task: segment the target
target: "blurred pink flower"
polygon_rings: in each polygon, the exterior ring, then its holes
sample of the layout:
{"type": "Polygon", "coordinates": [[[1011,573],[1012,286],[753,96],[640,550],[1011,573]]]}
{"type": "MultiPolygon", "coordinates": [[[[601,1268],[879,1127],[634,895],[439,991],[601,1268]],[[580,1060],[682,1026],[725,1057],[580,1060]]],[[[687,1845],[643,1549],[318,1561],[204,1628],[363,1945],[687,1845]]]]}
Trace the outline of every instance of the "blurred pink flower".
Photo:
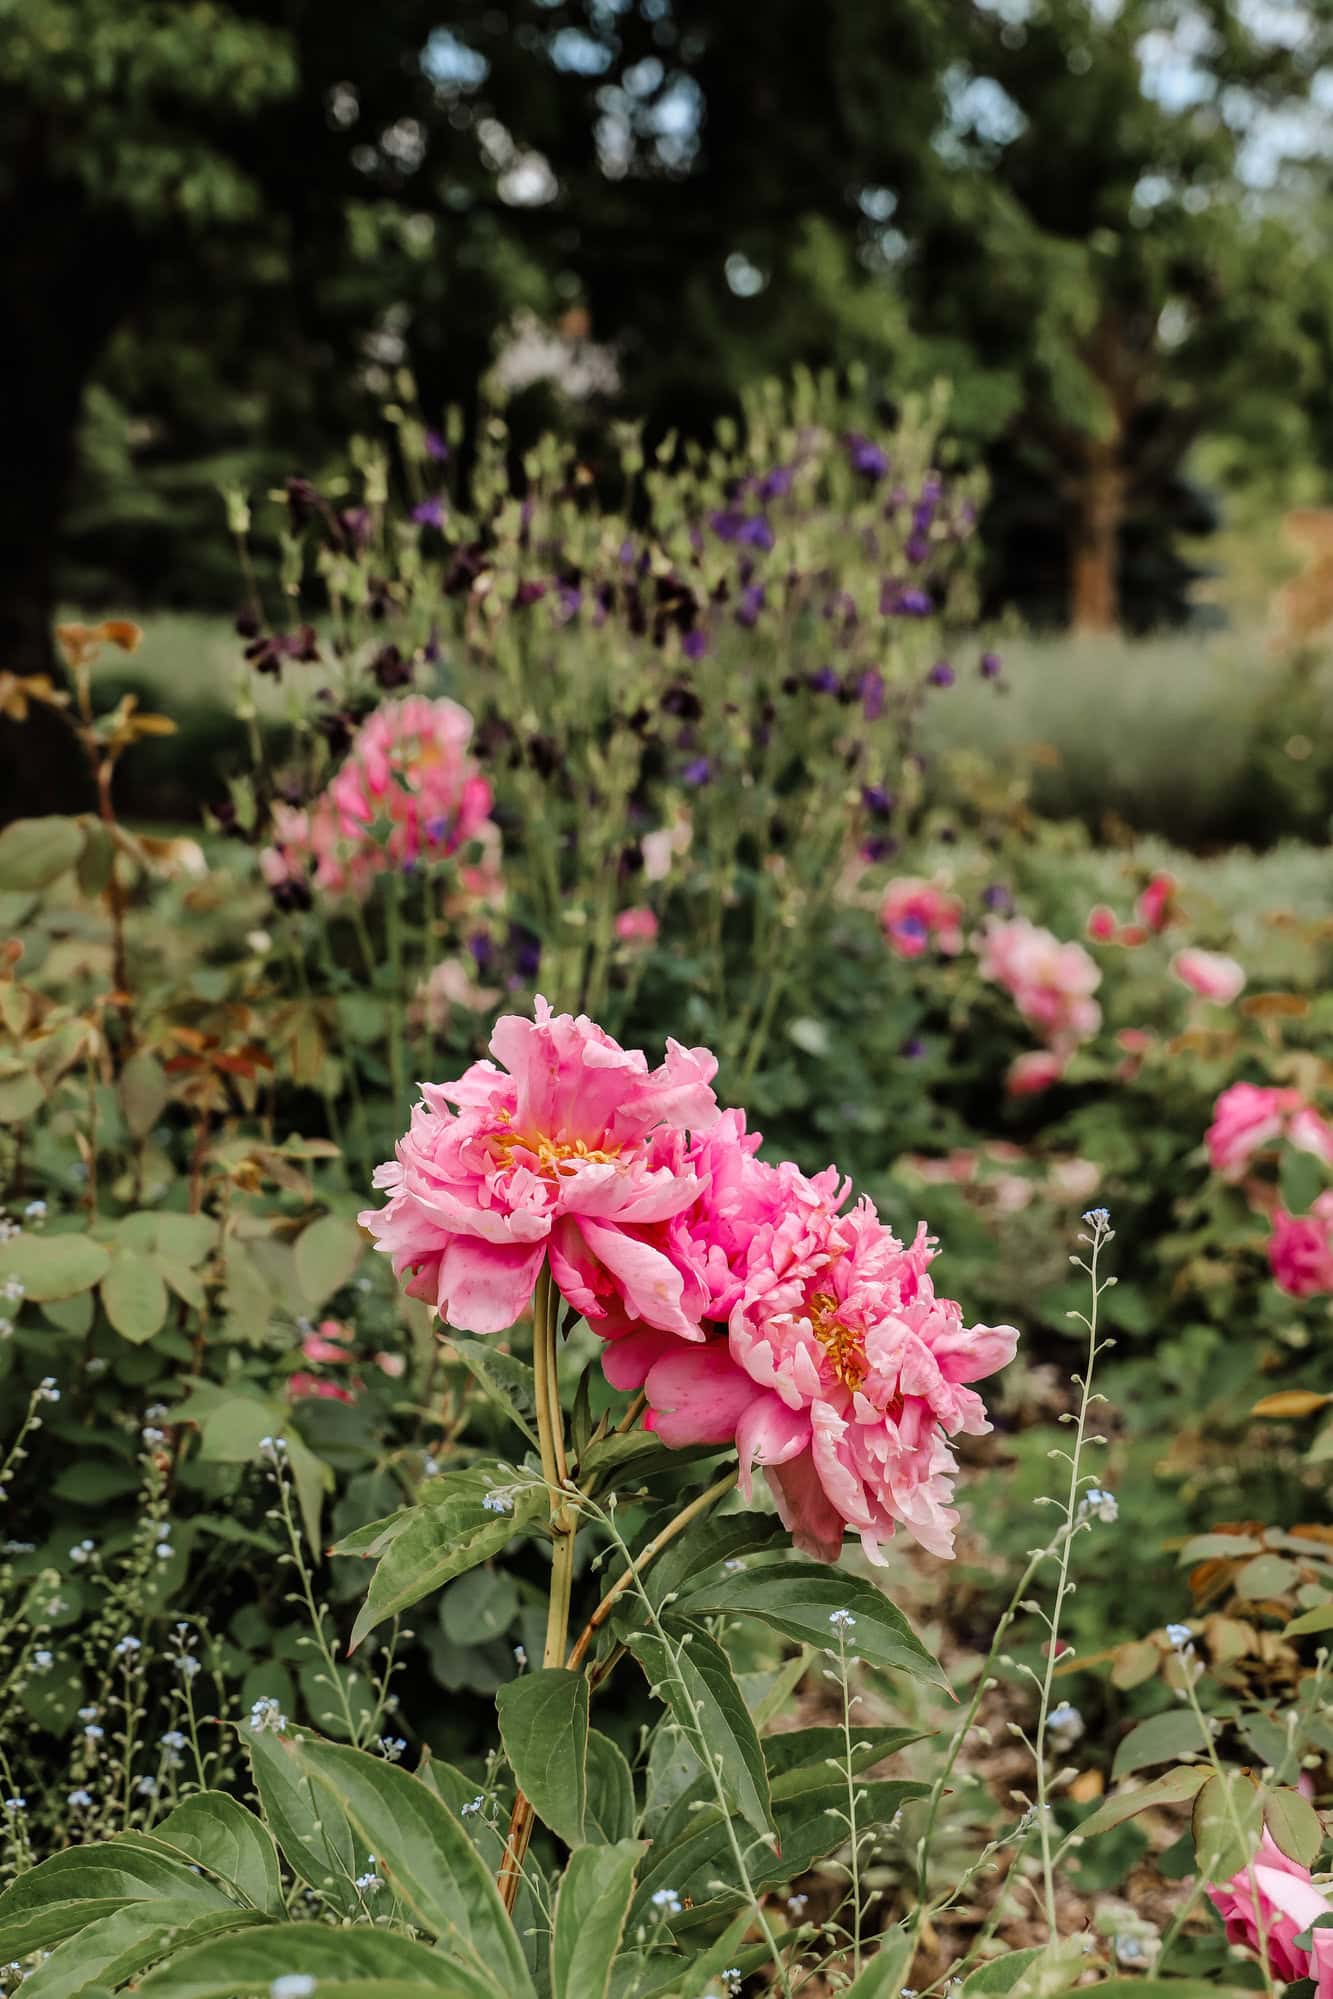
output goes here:
{"type": "Polygon", "coordinates": [[[1172,975],[1202,998],[1225,1005],[1234,1000],[1246,985],[1246,971],[1236,960],[1224,954],[1207,951],[1196,947],[1186,947],[1175,954],[1169,963],[1172,975]]]}
{"type": "Polygon", "coordinates": [[[1327,1164],[1333,1164],[1333,1126],[1309,1104],[1303,1104],[1290,1118],[1286,1132],[1287,1141],[1297,1149],[1311,1153],[1327,1164]]]}
{"type": "Polygon", "coordinates": [[[1239,1082],[1224,1089],[1215,1102],[1212,1122],[1204,1138],[1213,1170],[1232,1180],[1241,1176],[1254,1153],[1282,1137],[1292,1116],[1304,1108],[1299,1090],[1239,1082]]]}
{"type": "Polygon", "coordinates": [[[639,843],[643,858],[645,879],[650,882],[659,882],[668,878],[674,861],[688,851],[692,837],[692,823],[688,815],[681,813],[668,825],[643,835],[639,843]]]}
{"type": "Polygon", "coordinates": [[[659,932],[659,924],[655,913],[645,905],[622,910],[615,919],[614,930],[616,938],[626,944],[650,944],[656,940],[659,932]]]}
{"type": "Polygon", "coordinates": [[[1113,910],[1104,904],[1098,904],[1090,911],[1086,925],[1086,932],[1090,939],[1097,942],[1110,942],[1115,939],[1118,929],[1118,922],[1113,910]]]}
{"type": "Polygon", "coordinates": [[[918,878],[900,877],[888,883],[880,908],[880,920],[891,948],[899,957],[916,958],[932,947],[949,956],[957,955],[963,947],[962,903],[937,883],[918,878]]]}
{"type": "Polygon", "coordinates": [[[322,1379],[308,1372],[299,1371],[288,1377],[286,1386],[289,1397],[294,1400],[305,1398],[330,1399],[345,1403],[355,1402],[355,1392],[346,1386],[322,1379]]]}
{"type": "Polygon", "coordinates": [[[512,1014],[497,1021],[489,1049],[510,1073],[482,1060],[452,1083],[425,1086],[395,1160],[376,1169],[375,1185],[390,1195],[385,1207],[359,1216],[399,1275],[411,1271],[408,1294],[427,1300],[458,1330],[482,1333],[504,1331],[521,1316],[546,1255],[559,1290],[594,1326],[609,1314],[693,1340],[703,1339],[697,1313],[685,1306],[686,1275],[653,1240],[654,1230],[695,1203],[702,1189],[685,1156],[684,1130],[704,1131],[719,1118],[711,1081],[718,1064],[709,1052],[668,1041],[665,1063],[651,1072],[641,1052],[625,1050],[585,1016],[557,1015],[538,997],[535,1022],[512,1014]]]}
{"type": "Polygon", "coordinates": [[[335,1319],[327,1318],[321,1322],[317,1330],[304,1336],[301,1345],[302,1354],[305,1358],[317,1363],[345,1364],[353,1357],[348,1348],[353,1336],[351,1329],[335,1319]]]}
{"type": "Polygon", "coordinates": [[[1018,1097],[1041,1094],[1060,1080],[1066,1067],[1066,1057],[1052,1050],[1034,1050],[1015,1057],[1006,1072],[1005,1087],[1009,1096],[1018,1097]]]}
{"type": "Polygon", "coordinates": [[[1308,1214],[1295,1217],[1280,1207],[1274,1212],[1272,1233],[1269,1243],[1269,1261],[1276,1284],[1288,1295],[1299,1298],[1333,1292],[1333,1190],[1327,1190],[1315,1199],[1308,1214]]]}
{"type": "Polygon", "coordinates": [[[1320,1917],[1332,1911],[1325,1892],[1314,1884],[1310,1870],[1284,1854],[1265,1828],[1253,1861],[1221,1886],[1208,1886],[1207,1894],[1224,1923],[1228,1942],[1262,1956],[1266,1941],[1268,1965],[1276,1980],[1286,1983],[1309,1978],[1316,1982],[1317,1999],[1333,1999],[1333,1928],[1313,1929],[1309,1951],[1297,1947],[1294,1940],[1320,1917]]]}
{"type": "Polygon", "coordinates": [[[1066,1049],[1095,1032],[1101,1021],[1101,1009],[1091,996],[1100,984],[1101,971],[1083,946],[1074,941],[1061,942],[1049,931],[1020,916],[1005,920],[989,919],[980,942],[980,974],[1008,991],[1019,1011],[1053,1048],[1066,1049]]]}
{"type": "Polygon", "coordinates": [[[1136,913],[1148,932],[1159,933],[1173,921],[1174,904],[1177,888],[1176,880],[1169,874],[1160,872],[1153,875],[1137,899],[1136,913]]]}

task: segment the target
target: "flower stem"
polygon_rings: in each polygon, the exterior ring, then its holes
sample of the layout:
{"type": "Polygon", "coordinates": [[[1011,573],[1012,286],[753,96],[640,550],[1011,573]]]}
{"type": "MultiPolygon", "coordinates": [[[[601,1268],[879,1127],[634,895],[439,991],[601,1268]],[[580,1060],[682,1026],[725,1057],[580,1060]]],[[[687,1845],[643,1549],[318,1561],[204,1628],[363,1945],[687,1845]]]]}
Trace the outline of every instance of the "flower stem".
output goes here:
{"type": "Polygon", "coordinates": [[[672,1540],[735,1486],[736,1470],[734,1466],[679,1513],[647,1545],[634,1564],[623,1572],[605,1593],[565,1661],[568,1670],[577,1670],[582,1664],[597,1633],[610,1615],[620,1597],[635,1584],[637,1577],[672,1540]]]}
{"type": "MultiPolygon", "coordinates": [[[[568,1474],[558,1376],[558,1324],[560,1295],[552,1279],[548,1263],[544,1264],[536,1284],[533,1311],[533,1355],[538,1433],[543,1476],[550,1500],[549,1526],[552,1539],[552,1564],[542,1668],[561,1667],[568,1642],[577,1524],[577,1516],[566,1494],[568,1474]]],[[[533,1823],[532,1805],[519,1788],[512,1809],[506,1850],[497,1879],[505,1907],[512,1915],[533,1823]]]]}

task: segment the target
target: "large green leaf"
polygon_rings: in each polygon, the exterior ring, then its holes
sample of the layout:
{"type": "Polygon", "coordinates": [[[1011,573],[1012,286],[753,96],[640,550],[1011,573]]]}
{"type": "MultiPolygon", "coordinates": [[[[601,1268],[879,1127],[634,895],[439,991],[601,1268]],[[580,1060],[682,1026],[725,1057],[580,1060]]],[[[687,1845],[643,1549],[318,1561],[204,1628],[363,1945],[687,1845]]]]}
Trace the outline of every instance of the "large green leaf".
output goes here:
{"type": "Polygon", "coordinates": [[[1307,1868],[1312,1867],[1323,1843],[1323,1825],[1315,1809],[1299,1791],[1283,1787],[1267,1792],[1263,1802],[1264,1819],[1270,1835],[1284,1854],[1307,1868]]]}
{"type": "Polygon", "coordinates": [[[507,1489],[498,1484],[488,1490],[474,1474],[470,1478],[430,1480],[422,1501],[400,1525],[395,1523],[370,1583],[366,1601],[356,1619],[351,1638],[351,1650],[380,1623],[406,1609],[452,1579],[502,1551],[517,1532],[545,1515],[549,1503],[543,1489],[533,1481],[507,1489]]]}
{"type": "Polygon", "coordinates": [[[360,1751],[295,1734],[270,1734],[265,1739],[274,1757],[286,1760],[293,1786],[303,1787],[317,1811],[329,1804],[352,1835],[359,1864],[373,1853],[375,1870],[385,1879],[403,1918],[498,1978],[509,1999],[531,1990],[519,1942],[492,1878],[463,1827],[436,1792],[403,1769],[360,1751]]]}
{"type": "Polygon", "coordinates": [[[296,1277],[302,1292],[311,1306],[318,1308],[350,1279],[366,1247],[366,1238],[357,1223],[349,1217],[326,1214],[306,1227],[296,1241],[295,1250],[296,1277]]]}
{"type": "Polygon", "coordinates": [[[1211,1774],[1207,1765],[1199,1764],[1172,1770],[1150,1783],[1130,1792],[1117,1791],[1077,1826],[1079,1837],[1085,1839],[1111,1829],[1149,1808],[1191,1801],[1211,1774]]]}
{"type": "Polygon", "coordinates": [[[535,1377],[533,1369],[528,1363],[498,1350],[492,1342],[473,1339],[450,1332],[449,1345],[489,1398],[524,1434],[534,1447],[538,1445],[535,1377]]]}
{"type": "Polygon", "coordinates": [[[285,1905],[275,1843],[260,1819],[225,1793],[206,1791],[186,1799],[148,1834],[134,1835],[140,1845],[197,1866],[230,1889],[251,1908],[275,1916],[282,1915],[285,1905]]]}
{"type": "Polygon", "coordinates": [[[633,1889],[634,1871],[647,1843],[630,1840],[607,1846],[582,1848],[571,1856],[557,1893],[551,1949],[552,1999],[606,1999],[614,1961],[620,1946],[633,1889]]]}
{"type": "Polygon", "coordinates": [[[1041,1946],[1032,1946],[1009,1952],[982,1965],[968,1975],[962,1987],[964,1999],[998,1999],[1009,1992],[1028,1967],[1040,1954],[1041,1946]]]}
{"type": "Polygon", "coordinates": [[[497,1694],[498,1721],[504,1749],[517,1782],[539,1818],[572,1848],[583,1842],[587,1800],[588,1682],[582,1673],[552,1668],[521,1675],[503,1686],[497,1694]]]}
{"type": "Polygon", "coordinates": [[[947,1685],[941,1670],[897,1607],[868,1580],[829,1566],[789,1562],[732,1574],[684,1591],[671,1607],[670,1616],[732,1615],[757,1617],[791,1639],[836,1650],[838,1627],[829,1620],[844,1610],[855,1620],[847,1632],[847,1649],[872,1665],[902,1669],[947,1685]]]}
{"type": "Polygon", "coordinates": [[[735,1513],[710,1517],[673,1541],[649,1567],[644,1579],[648,1597],[659,1610],[667,1594],[701,1588],[723,1563],[743,1561],[748,1554],[780,1546],[790,1548],[790,1536],[777,1517],[748,1508],[735,1513]]]}
{"type": "Polygon", "coordinates": [[[1181,1706],[1151,1717],[1132,1728],[1117,1747],[1112,1768],[1112,1777],[1117,1780],[1142,1768],[1205,1750],[1206,1742],[1199,1720],[1191,1708],[1181,1706]]]}
{"type": "Polygon", "coordinates": [[[39,818],[13,820],[0,834],[0,891],[7,893],[36,891],[48,885],[76,863],[83,851],[86,836],[83,826],[75,819],[53,815],[39,818]]]}
{"type": "MultiPolygon", "coordinates": [[[[762,1746],[771,1779],[804,1768],[825,1769],[830,1759],[845,1765],[846,1745],[842,1727],[829,1725],[782,1731],[762,1738],[762,1746]]],[[[922,1732],[894,1727],[857,1728],[854,1724],[851,1761],[853,1772],[857,1774],[872,1768],[885,1758],[922,1739],[922,1732]]]]}
{"type": "Polygon", "coordinates": [[[160,1958],[216,1935],[264,1921],[258,1914],[235,1908],[200,1913],[195,1902],[178,1899],[132,1902],[89,1923],[59,1944],[24,1981],[25,1990],[39,1999],[73,1999],[90,1987],[116,1988],[160,1958]]]}
{"type": "Polygon", "coordinates": [[[244,1738],[264,1815],[290,1867],[306,1885],[320,1893],[337,1913],[350,1919],[361,1914],[361,1901],[352,1883],[362,1870],[357,1857],[357,1846],[345,1813],[331,1797],[316,1793],[305,1772],[286,1749],[287,1738],[265,1730],[246,1730],[244,1738]]]}
{"type": "Polygon", "coordinates": [[[1198,1872],[1204,1881],[1225,1881],[1246,1867],[1253,1858],[1261,1840],[1263,1820],[1263,1794],[1242,1770],[1230,1770],[1212,1775],[1194,1799],[1192,1826],[1198,1872]]]}
{"type": "Polygon", "coordinates": [[[78,1233],[32,1234],[24,1231],[0,1243],[0,1284],[13,1279],[21,1283],[29,1300],[39,1303],[69,1298],[88,1290],[101,1281],[111,1264],[110,1253],[104,1245],[78,1233]]]}
{"type": "Polygon", "coordinates": [[[101,1844],[64,1850],[16,1878],[0,1896],[0,1961],[18,1960],[40,1949],[47,1949],[99,1918],[116,1912],[130,1902],[177,1901],[198,1911],[215,1910],[236,1914],[238,1905],[186,1864],[140,1849],[126,1838],[115,1838],[101,1844]]]}
{"type": "Polygon", "coordinates": [[[635,1830],[635,1800],[633,1782],[628,1762],[619,1748],[609,1737],[594,1729],[589,1731],[587,1753],[587,1805],[584,1824],[584,1839],[594,1843],[610,1844],[629,1839],[635,1830]]]}
{"type": "Polygon", "coordinates": [[[160,1330],[167,1316],[169,1297],[157,1263],[148,1255],[118,1248],[113,1257],[110,1269],[101,1286],[102,1302],[113,1327],[124,1338],[135,1344],[146,1342],[160,1330]]]}
{"type": "Polygon", "coordinates": [[[846,1991],[845,1999],[898,1999],[915,1949],[916,1938],[909,1932],[895,1927],[875,1939],[860,1972],[846,1991]]]}
{"type": "Polygon", "coordinates": [[[332,1928],[315,1922],[275,1924],[184,1953],[149,1976],[137,1989],[152,1999],[244,1999],[268,1993],[277,1979],[303,1975],[315,1981],[321,1999],[419,1999],[423,1991],[439,1995],[439,1999],[505,1999],[506,1985],[408,1937],[368,1927],[332,1928]]]}
{"type": "Polygon", "coordinates": [[[641,1664],[657,1697],[665,1702],[682,1733],[700,1755],[709,1755],[718,1762],[725,1792],[757,1834],[776,1839],[767,1769],[758,1736],[725,1652],[701,1626],[689,1626],[665,1643],[654,1631],[637,1632],[629,1638],[630,1649],[641,1664]]]}

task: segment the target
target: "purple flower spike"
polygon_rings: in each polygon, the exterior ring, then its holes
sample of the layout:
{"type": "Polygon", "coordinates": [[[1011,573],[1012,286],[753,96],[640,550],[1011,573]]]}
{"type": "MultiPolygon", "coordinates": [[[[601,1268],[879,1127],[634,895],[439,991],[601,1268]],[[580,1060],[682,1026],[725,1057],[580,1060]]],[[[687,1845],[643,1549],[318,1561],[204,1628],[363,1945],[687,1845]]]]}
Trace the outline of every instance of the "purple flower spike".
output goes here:
{"type": "Polygon", "coordinates": [[[424,446],[427,457],[436,462],[445,462],[449,456],[449,448],[441,432],[436,429],[430,428],[425,431],[424,446]]]}
{"type": "Polygon", "coordinates": [[[826,665],[807,676],[807,685],[813,693],[837,693],[840,689],[840,679],[832,665],[826,665]]]}
{"type": "Polygon", "coordinates": [[[685,634],[682,641],[682,651],[686,657],[692,661],[698,661],[705,657],[709,649],[709,639],[706,627],[698,626],[685,634]]]}
{"type": "Polygon", "coordinates": [[[901,586],[889,579],[882,585],[879,605],[881,616],[896,616],[925,617],[932,615],[934,607],[930,594],[919,588],[901,586]]]}
{"type": "Polygon", "coordinates": [[[940,660],[933,665],[927,677],[930,684],[934,686],[943,688],[952,686],[955,682],[956,676],[954,669],[948,661],[940,660]]]}
{"type": "Polygon", "coordinates": [[[846,441],[852,469],[874,480],[884,477],[889,469],[889,461],[883,450],[872,441],[858,434],[854,434],[846,441]]]}
{"type": "Polygon", "coordinates": [[[762,585],[755,584],[746,587],[741,594],[735,614],[736,622],[746,628],[754,627],[765,601],[765,593],[762,585]]]}
{"type": "Polygon", "coordinates": [[[861,794],[863,805],[876,818],[887,818],[891,816],[896,802],[893,795],[881,784],[870,784],[862,787],[861,794]]]}
{"type": "Polygon", "coordinates": [[[712,770],[710,760],[706,757],[699,757],[686,765],[681,774],[684,782],[693,786],[704,786],[712,781],[712,770]]]}
{"type": "Polygon", "coordinates": [[[867,862],[876,863],[891,858],[898,850],[898,842],[890,837],[878,835],[868,839],[862,844],[861,851],[862,856],[867,862]]]}
{"type": "Polygon", "coordinates": [[[446,514],[446,506],[442,497],[436,494],[419,503],[412,509],[411,518],[418,525],[442,529],[444,525],[446,514]]]}
{"type": "Polygon", "coordinates": [[[984,891],[982,901],[987,909],[996,913],[1007,913],[1014,908],[1013,898],[1008,888],[1002,884],[993,884],[984,891]]]}
{"type": "Polygon", "coordinates": [[[979,668],[981,676],[985,679],[992,680],[997,678],[1002,670],[1002,660],[999,655],[988,650],[980,657],[979,668]]]}
{"type": "Polygon", "coordinates": [[[883,675],[877,668],[869,668],[861,675],[860,694],[864,720],[872,722],[880,718],[884,711],[885,680],[883,675]]]}

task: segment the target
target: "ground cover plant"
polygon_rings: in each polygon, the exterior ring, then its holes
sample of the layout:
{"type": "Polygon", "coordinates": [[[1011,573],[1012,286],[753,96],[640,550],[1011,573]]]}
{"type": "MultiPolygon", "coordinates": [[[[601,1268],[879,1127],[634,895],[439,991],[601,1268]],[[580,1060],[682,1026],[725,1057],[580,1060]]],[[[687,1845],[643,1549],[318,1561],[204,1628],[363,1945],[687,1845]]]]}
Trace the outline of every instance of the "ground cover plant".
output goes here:
{"type": "Polygon", "coordinates": [[[5,713],[65,716],[99,805],[0,833],[0,1235],[0,1962],[38,1998],[143,1986],[159,1994],[462,1993],[1006,1992],[1037,1999],[1088,1983],[1193,1994],[1323,1977],[1331,1532],[1324,1517],[1333,1144],[1323,855],[1197,856],[1039,813],[1025,772],[941,748],[936,717],[969,685],[1000,714],[1021,667],[971,625],[974,492],[952,476],[927,407],[887,430],[827,381],[764,394],[711,451],[618,440],[625,490],[614,498],[554,442],[514,466],[498,416],[472,469],[402,401],[342,484],[229,502],[243,574],[255,536],[274,535],[282,602],[246,601],[236,725],[247,751],[212,781],[205,827],[153,832],[121,812],[121,783],[172,723],[102,675],[133,670],[140,632],[126,619],[60,628],[71,685],[8,675],[5,713]]]}

